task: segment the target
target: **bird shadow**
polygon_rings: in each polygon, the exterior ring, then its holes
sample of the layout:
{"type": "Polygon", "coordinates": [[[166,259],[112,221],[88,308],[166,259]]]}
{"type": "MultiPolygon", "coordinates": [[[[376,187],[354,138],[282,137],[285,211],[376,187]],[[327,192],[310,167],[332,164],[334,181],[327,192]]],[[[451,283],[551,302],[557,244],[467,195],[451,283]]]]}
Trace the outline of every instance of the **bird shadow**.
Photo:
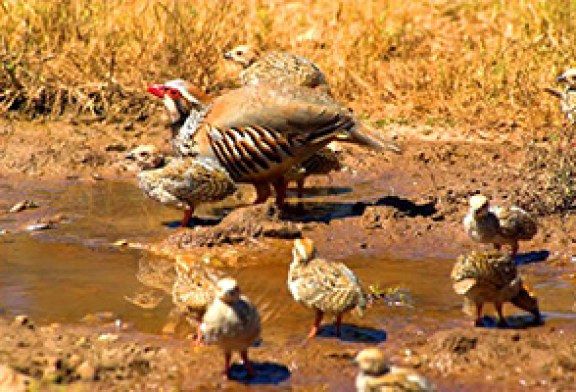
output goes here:
{"type": "Polygon", "coordinates": [[[248,377],[244,364],[233,364],[230,369],[230,378],[243,384],[258,385],[276,385],[288,379],[291,375],[290,370],[284,365],[266,361],[268,362],[251,362],[255,372],[255,377],[248,377]]]}
{"type": "MultiPolygon", "coordinates": [[[[339,339],[345,342],[368,343],[378,344],[387,341],[387,334],[385,331],[378,329],[366,327],[362,327],[351,324],[341,324],[341,335],[339,339]]],[[[317,333],[317,337],[329,337],[331,338],[336,337],[336,329],[334,324],[322,325],[317,333]]]]}
{"type": "Polygon", "coordinates": [[[524,265],[546,261],[550,255],[550,252],[547,250],[542,250],[538,251],[534,251],[520,254],[520,253],[516,255],[514,261],[517,266],[524,265]]]}
{"type": "MultiPolygon", "coordinates": [[[[216,226],[221,222],[222,218],[206,218],[192,217],[187,227],[202,226],[216,226]]],[[[181,221],[166,221],[161,224],[172,229],[181,227],[181,221]]]]}
{"type": "Polygon", "coordinates": [[[421,216],[422,217],[429,217],[437,213],[436,205],[436,201],[431,201],[427,203],[421,204],[417,204],[408,199],[403,198],[396,196],[385,196],[376,201],[375,206],[387,206],[395,208],[404,216],[413,217],[421,216]]]}
{"type": "Polygon", "coordinates": [[[373,202],[342,202],[338,203],[324,202],[309,202],[299,203],[298,207],[290,208],[282,212],[282,219],[291,221],[304,223],[315,222],[330,223],[332,220],[363,215],[367,207],[392,207],[398,211],[394,213],[399,217],[430,217],[437,213],[436,203],[433,201],[422,204],[417,204],[410,200],[396,196],[384,196],[373,202]]]}
{"type": "Polygon", "coordinates": [[[484,315],[482,319],[482,324],[481,328],[492,329],[525,329],[537,327],[544,325],[544,315],[541,315],[540,320],[535,319],[533,315],[524,314],[522,315],[514,315],[506,317],[505,318],[507,326],[503,327],[499,326],[497,318],[484,315]]]}

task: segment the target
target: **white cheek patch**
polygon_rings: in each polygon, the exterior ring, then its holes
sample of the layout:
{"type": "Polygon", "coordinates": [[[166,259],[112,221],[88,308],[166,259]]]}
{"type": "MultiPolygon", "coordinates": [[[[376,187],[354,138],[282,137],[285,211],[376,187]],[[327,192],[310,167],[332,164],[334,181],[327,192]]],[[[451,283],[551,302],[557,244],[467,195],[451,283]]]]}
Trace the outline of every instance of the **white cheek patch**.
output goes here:
{"type": "Polygon", "coordinates": [[[179,114],[178,109],[175,103],[171,98],[166,95],[165,94],[163,101],[164,104],[168,112],[172,122],[175,122],[179,120],[179,114]]]}

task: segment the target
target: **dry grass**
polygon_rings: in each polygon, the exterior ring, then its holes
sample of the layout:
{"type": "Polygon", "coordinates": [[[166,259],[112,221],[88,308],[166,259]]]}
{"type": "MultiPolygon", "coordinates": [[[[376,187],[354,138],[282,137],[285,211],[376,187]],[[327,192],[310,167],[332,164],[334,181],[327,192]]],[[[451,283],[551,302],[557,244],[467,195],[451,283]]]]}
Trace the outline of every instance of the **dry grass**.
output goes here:
{"type": "Polygon", "coordinates": [[[425,0],[420,1],[392,0],[243,1],[221,0],[171,1],[1,0],[0,5],[0,59],[3,69],[0,73],[0,112],[57,118],[63,115],[81,113],[111,120],[144,119],[151,114],[151,101],[144,93],[146,83],[184,76],[206,88],[215,89],[235,82],[234,73],[221,58],[222,51],[242,42],[251,42],[268,49],[279,48],[305,55],[318,63],[328,76],[339,98],[368,108],[383,123],[393,122],[437,125],[474,124],[499,126],[503,123],[546,125],[557,115],[556,103],[541,92],[542,87],[550,85],[559,72],[574,63],[576,56],[576,2],[572,0],[473,1],[425,0]]]}

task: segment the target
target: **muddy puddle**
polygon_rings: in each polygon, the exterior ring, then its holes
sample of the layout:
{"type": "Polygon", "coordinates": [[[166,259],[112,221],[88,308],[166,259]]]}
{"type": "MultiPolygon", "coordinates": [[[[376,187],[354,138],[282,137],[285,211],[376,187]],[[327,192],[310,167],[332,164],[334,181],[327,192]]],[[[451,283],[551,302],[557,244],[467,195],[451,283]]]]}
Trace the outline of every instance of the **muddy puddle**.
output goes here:
{"type": "MultiPolygon", "coordinates": [[[[164,237],[178,229],[173,227],[180,217],[179,212],[164,208],[144,197],[134,184],[118,181],[67,181],[59,183],[41,183],[27,182],[16,185],[2,184],[0,206],[3,211],[22,199],[34,200],[40,207],[13,214],[0,214],[0,228],[9,231],[0,237],[0,308],[7,315],[26,314],[41,323],[79,323],[88,314],[109,312],[136,331],[159,334],[166,323],[172,300],[166,294],[158,306],[148,309],[136,306],[124,298],[156,284],[142,278],[142,268],[151,263],[170,271],[170,260],[156,259],[142,250],[111,246],[113,242],[123,238],[134,244],[164,237]],[[28,224],[57,215],[61,216],[49,230],[27,231],[28,224]]],[[[428,258],[425,250],[420,249],[413,258],[403,258],[372,252],[360,252],[340,259],[356,272],[366,287],[371,286],[387,291],[384,299],[376,301],[363,319],[346,316],[342,344],[360,342],[377,344],[398,342],[407,327],[424,335],[443,329],[469,326],[470,319],[461,312],[461,300],[454,294],[448,277],[453,264],[452,256],[428,258]]],[[[274,251],[258,249],[259,257],[267,259],[262,264],[226,270],[238,279],[244,291],[258,305],[264,321],[263,340],[277,346],[298,347],[312,323],[312,313],[293,302],[286,288],[286,277],[290,256],[290,241],[285,241],[274,251]]],[[[541,262],[542,254],[535,252],[520,257],[525,279],[539,298],[547,326],[572,327],[574,319],[574,289],[571,283],[558,279],[560,272],[541,262]]],[[[365,198],[372,199],[383,192],[359,185],[353,198],[347,190],[336,192],[324,189],[319,191],[320,198],[342,207],[323,210],[318,200],[306,207],[332,219],[347,215],[363,189],[365,198]]],[[[201,209],[199,215],[215,218],[223,216],[229,204],[201,209]]],[[[334,334],[329,318],[318,339],[334,334]]],[[[524,327],[524,318],[512,317],[512,325],[524,327]]],[[[504,308],[507,315],[520,314],[509,305],[504,308]]],[[[166,281],[155,286],[170,287],[169,276],[166,281]]],[[[330,384],[330,373],[326,372],[324,383],[330,384]]]]}

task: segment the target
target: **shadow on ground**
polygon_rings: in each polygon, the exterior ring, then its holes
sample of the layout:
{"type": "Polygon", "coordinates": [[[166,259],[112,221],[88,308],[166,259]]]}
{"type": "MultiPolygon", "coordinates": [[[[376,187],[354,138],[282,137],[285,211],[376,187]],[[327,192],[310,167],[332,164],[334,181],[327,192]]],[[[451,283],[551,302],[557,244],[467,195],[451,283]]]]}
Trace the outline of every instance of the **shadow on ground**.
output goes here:
{"type": "Polygon", "coordinates": [[[245,384],[258,385],[276,385],[288,379],[291,374],[289,369],[284,365],[271,362],[252,362],[256,374],[254,378],[249,378],[243,364],[233,364],[230,371],[232,379],[245,384]]]}

